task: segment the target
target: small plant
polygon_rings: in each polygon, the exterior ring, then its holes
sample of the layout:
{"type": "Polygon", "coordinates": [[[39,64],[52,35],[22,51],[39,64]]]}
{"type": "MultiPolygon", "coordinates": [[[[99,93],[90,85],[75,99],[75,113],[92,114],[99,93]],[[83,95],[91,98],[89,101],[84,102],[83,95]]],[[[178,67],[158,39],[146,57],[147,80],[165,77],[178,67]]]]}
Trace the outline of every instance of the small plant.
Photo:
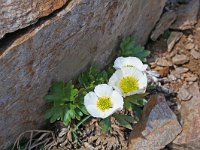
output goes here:
{"type": "Polygon", "coordinates": [[[103,134],[108,133],[112,129],[111,124],[111,118],[113,118],[122,126],[129,129],[132,129],[132,125],[134,121],[138,121],[141,114],[142,108],[146,103],[147,101],[145,100],[147,84],[147,79],[146,72],[147,66],[141,62],[146,62],[146,58],[150,55],[149,51],[144,49],[144,47],[136,44],[134,37],[128,37],[123,39],[120,45],[119,57],[115,60],[114,65],[109,65],[106,70],[99,71],[95,65],[93,65],[86,71],[80,74],[76,86],[70,81],[66,84],[62,81],[53,83],[50,89],[48,94],[45,98],[46,102],[51,103],[51,107],[46,113],[46,117],[52,123],[58,120],[62,121],[66,126],[71,124],[72,119],[76,121],[77,125],[71,130],[76,140],[78,138],[75,132],[79,127],[82,124],[91,117],[99,118],[99,124],[101,127],[103,134]],[[119,112],[124,109],[125,113],[119,112]],[[134,116],[131,115],[133,111],[134,116]]]}
{"type": "Polygon", "coordinates": [[[146,62],[146,56],[147,58],[150,54],[150,51],[146,50],[145,49],[143,46],[136,44],[136,41],[134,37],[133,36],[129,36],[129,37],[124,38],[121,43],[120,46],[120,56],[127,57],[136,57],[140,59],[141,61],[146,62]]]}
{"type": "Polygon", "coordinates": [[[172,32],[168,29],[164,31],[163,35],[162,35],[164,39],[168,39],[171,33],[172,32]]]}
{"type": "Polygon", "coordinates": [[[80,120],[83,115],[83,114],[88,115],[88,114],[83,104],[83,102],[81,99],[83,93],[84,96],[84,92],[82,90],[78,91],[74,86],[72,83],[72,81],[69,82],[65,85],[63,81],[59,82],[57,82],[53,83],[50,89],[49,93],[44,99],[48,102],[52,103],[52,108],[47,111],[45,116],[46,116],[47,119],[50,119],[51,124],[52,123],[58,120],[61,120],[66,126],[70,124],[71,120],[74,119],[80,120]]]}

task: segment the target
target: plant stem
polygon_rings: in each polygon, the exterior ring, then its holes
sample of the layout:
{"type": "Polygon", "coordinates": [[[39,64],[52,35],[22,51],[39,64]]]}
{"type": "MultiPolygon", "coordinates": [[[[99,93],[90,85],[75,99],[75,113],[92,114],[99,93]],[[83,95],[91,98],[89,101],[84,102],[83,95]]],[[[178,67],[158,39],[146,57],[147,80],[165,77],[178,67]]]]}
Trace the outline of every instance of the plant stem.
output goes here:
{"type": "Polygon", "coordinates": [[[81,124],[82,124],[90,118],[92,116],[88,115],[90,116],[87,116],[80,122],[76,125],[74,129],[71,130],[74,132],[75,132],[81,124]]]}

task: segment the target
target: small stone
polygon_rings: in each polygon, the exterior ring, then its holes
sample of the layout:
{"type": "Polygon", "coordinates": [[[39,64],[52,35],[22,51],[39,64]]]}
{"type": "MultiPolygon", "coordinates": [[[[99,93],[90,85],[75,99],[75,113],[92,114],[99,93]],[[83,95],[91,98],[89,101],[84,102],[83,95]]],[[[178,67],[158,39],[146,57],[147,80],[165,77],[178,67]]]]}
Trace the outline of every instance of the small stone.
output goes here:
{"type": "Polygon", "coordinates": [[[164,67],[160,70],[159,71],[160,77],[166,77],[168,75],[169,71],[169,66],[165,66],[167,67],[164,67]]]}
{"type": "Polygon", "coordinates": [[[192,49],[191,51],[191,55],[196,59],[200,59],[200,52],[195,51],[197,50],[192,49]]]}
{"type": "Polygon", "coordinates": [[[151,69],[156,67],[158,65],[154,62],[150,63],[150,65],[151,69]]]}
{"type": "Polygon", "coordinates": [[[189,59],[186,55],[182,54],[178,55],[176,55],[172,58],[172,62],[176,65],[181,65],[186,63],[190,60],[189,59]]]}
{"type": "Polygon", "coordinates": [[[167,77],[172,81],[173,81],[177,80],[177,77],[171,74],[167,77]]]}
{"type": "Polygon", "coordinates": [[[184,67],[178,67],[175,69],[176,73],[181,74],[189,71],[189,69],[184,67]]]}
{"type": "Polygon", "coordinates": [[[187,39],[188,39],[189,42],[193,42],[194,40],[193,39],[193,35],[190,34],[187,39]]]}
{"type": "Polygon", "coordinates": [[[172,66],[172,63],[169,61],[163,58],[159,58],[156,60],[156,64],[160,66],[172,66]]]}
{"type": "Polygon", "coordinates": [[[195,44],[195,48],[193,49],[198,50],[199,49],[197,44],[196,46],[195,44]]]}
{"type": "Polygon", "coordinates": [[[197,17],[199,9],[199,0],[190,0],[188,4],[182,5],[179,7],[176,13],[177,13],[177,18],[175,22],[174,22],[170,28],[174,29],[183,30],[190,29],[194,27],[194,26],[197,22],[197,17]]]}
{"type": "Polygon", "coordinates": [[[167,41],[168,52],[169,51],[171,51],[176,43],[179,41],[183,34],[182,32],[171,32],[171,33],[167,41]]]}
{"type": "Polygon", "coordinates": [[[185,87],[186,86],[182,86],[179,90],[178,94],[178,98],[181,100],[182,100],[186,101],[191,99],[192,97],[192,96],[185,87]]]}
{"type": "Polygon", "coordinates": [[[167,103],[164,96],[160,94],[161,95],[158,95],[152,96],[144,108],[143,113],[141,119],[134,127],[129,138],[128,146],[128,150],[159,150],[163,148],[168,144],[174,140],[181,131],[182,129],[178,121],[177,120],[176,115],[172,112],[167,103]]]}
{"type": "Polygon", "coordinates": [[[195,45],[193,44],[195,43],[189,43],[184,47],[188,50],[189,50],[193,49],[195,45]]]}
{"type": "Polygon", "coordinates": [[[186,78],[186,81],[191,82],[195,82],[198,78],[199,77],[193,76],[186,78]]]}

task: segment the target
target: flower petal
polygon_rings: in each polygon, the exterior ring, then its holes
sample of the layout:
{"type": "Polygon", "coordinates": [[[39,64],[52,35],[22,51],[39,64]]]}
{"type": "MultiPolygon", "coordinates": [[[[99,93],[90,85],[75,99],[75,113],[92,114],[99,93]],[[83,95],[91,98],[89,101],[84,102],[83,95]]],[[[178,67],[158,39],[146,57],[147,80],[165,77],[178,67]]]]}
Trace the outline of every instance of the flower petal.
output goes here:
{"type": "Polygon", "coordinates": [[[97,105],[87,105],[86,108],[90,115],[97,118],[102,118],[101,115],[102,117],[102,112],[98,110],[99,109],[95,106],[97,105]]]}
{"type": "Polygon", "coordinates": [[[123,110],[123,105],[124,103],[123,98],[119,92],[115,91],[114,90],[111,97],[112,105],[113,103],[113,108],[116,108],[121,110],[122,108],[123,110]]]}
{"type": "Polygon", "coordinates": [[[106,118],[114,113],[119,110],[122,110],[120,108],[114,107],[113,108],[109,108],[111,109],[105,111],[105,112],[102,113],[101,118],[106,118]]]}
{"type": "Polygon", "coordinates": [[[145,64],[145,66],[140,59],[136,57],[119,57],[115,60],[113,68],[114,67],[116,69],[122,69],[124,67],[134,67],[141,71],[145,71],[147,69],[148,65],[145,64]]]}
{"type": "Polygon", "coordinates": [[[123,95],[123,97],[131,95],[138,93],[144,93],[146,91],[147,83],[147,78],[146,73],[143,72],[133,67],[123,67],[123,68],[118,70],[113,74],[109,80],[109,83],[108,84],[110,85],[117,91],[121,94],[123,95]],[[119,84],[120,80],[124,77],[126,77],[127,76],[131,76],[138,80],[138,84],[139,88],[138,90],[132,91],[128,93],[124,93],[120,87],[119,84]]]}
{"type": "Polygon", "coordinates": [[[112,95],[113,90],[112,86],[105,84],[99,84],[101,85],[97,85],[94,90],[95,94],[99,97],[105,96],[106,97],[110,97],[111,93],[112,95]]]}
{"type": "Polygon", "coordinates": [[[96,105],[96,103],[98,99],[98,98],[94,92],[91,92],[87,93],[84,97],[84,104],[85,106],[90,105],[96,105]]]}
{"type": "Polygon", "coordinates": [[[116,69],[122,69],[120,68],[124,67],[124,59],[125,61],[124,57],[119,57],[115,60],[113,68],[114,67],[116,69]]]}

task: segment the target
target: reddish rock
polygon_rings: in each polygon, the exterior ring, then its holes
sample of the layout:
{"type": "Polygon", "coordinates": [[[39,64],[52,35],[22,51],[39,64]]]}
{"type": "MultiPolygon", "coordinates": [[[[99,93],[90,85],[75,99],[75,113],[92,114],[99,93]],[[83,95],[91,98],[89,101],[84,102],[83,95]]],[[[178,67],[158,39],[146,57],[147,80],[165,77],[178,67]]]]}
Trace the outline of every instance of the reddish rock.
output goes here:
{"type": "Polygon", "coordinates": [[[183,124],[182,123],[183,130],[179,136],[174,140],[171,146],[173,149],[190,150],[199,150],[200,148],[200,93],[198,83],[194,83],[191,85],[189,85],[188,91],[192,96],[192,98],[188,101],[181,101],[181,110],[180,108],[181,117],[183,124]]]}
{"type": "Polygon", "coordinates": [[[129,139],[128,150],[159,150],[163,148],[168,144],[173,141],[176,137],[181,131],[181,127],[175,115],[168,106],[168,105],[163,95],[156,95],[151,97],[151,98],[144,108],[141,120],[134,126],[133,130],[129,139]]]}
{"type": "Polygon", "coordinates": [[[24,28],[36,22],[42,17],[47,16],[56,10],[62,7],[68,0],[21,0],[10,0],[12,1],[6,0],[0,0],[0,39],[7,33],[13,32],[20,29],[24,28]]]}

